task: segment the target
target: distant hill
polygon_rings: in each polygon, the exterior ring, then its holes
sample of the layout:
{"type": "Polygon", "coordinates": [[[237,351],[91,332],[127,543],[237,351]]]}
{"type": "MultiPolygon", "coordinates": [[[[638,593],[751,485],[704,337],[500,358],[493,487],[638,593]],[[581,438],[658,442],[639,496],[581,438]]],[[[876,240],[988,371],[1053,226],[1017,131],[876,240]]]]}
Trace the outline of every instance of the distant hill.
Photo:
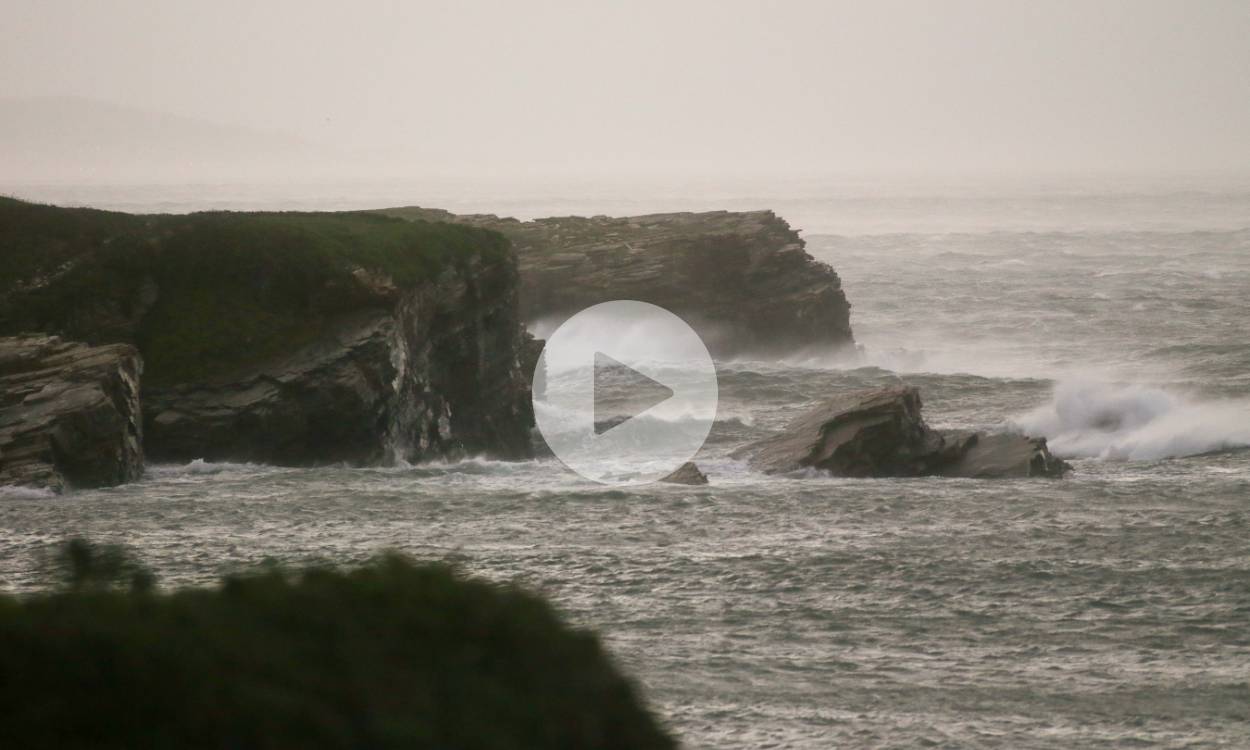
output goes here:
{"type": "Polygon", "coordinates": [[[312,172],[334,160],[332,155],[294,136],[214,123],[190,118],[78,98],[0,99],[0,172],[9,181],[200,179],[228,179],[312,172]]]}

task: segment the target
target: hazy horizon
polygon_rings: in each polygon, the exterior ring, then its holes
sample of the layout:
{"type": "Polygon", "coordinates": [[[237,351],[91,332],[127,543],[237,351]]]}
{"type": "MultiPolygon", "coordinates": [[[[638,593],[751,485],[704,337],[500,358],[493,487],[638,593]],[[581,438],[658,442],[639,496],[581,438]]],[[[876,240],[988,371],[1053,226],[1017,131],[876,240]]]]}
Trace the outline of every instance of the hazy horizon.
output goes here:
{"type": "Polygon", "coordinates": [[[533,175],[642,175],[825,174],[862,175],[1246,173],[1250,160],[1250,6],[1234,2],[987,3],[981,2],[855,4],[727,2],[595,4],[565,2],[366,5],[225,2],[193,7],[144,3],[32,2],[8,2],[0,35],[0,102],[8,111],[0,163],[9,179],[140,179],[146,174],[179,178],[266,177],[386,178],[416,174],[508,179],[533,175]]]}

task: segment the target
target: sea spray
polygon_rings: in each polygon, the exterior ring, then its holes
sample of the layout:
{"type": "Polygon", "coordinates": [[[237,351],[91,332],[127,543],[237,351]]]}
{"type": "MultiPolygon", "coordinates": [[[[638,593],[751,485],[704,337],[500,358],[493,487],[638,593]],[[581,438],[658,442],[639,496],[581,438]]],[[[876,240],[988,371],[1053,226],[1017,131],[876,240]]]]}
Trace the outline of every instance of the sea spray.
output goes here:
{"type": "Polygon", "coordinates": [[[1116,460],[1151,460],[1194,455],[1216,451],[1250,446],[1250,400],[1198,401],[1158,388],[1135,384],[1118,384],[1071,380],[1057,383],[1051,402],[1011,421],[1011,426],[1023,432],[1047,437],[1051,448],[1057,455],[1075,458],[1098,458],[1116,460]]]}

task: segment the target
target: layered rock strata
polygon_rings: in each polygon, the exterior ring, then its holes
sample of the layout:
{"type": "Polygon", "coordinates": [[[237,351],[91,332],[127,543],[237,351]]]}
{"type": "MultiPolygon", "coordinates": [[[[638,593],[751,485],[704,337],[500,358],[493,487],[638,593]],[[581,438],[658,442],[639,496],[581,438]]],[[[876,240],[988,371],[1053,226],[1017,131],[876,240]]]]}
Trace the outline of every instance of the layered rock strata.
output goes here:
{"type": "Polygon", "coordinates": [[[0,338],[0,484],[44,488],[58,493],[74,487],[87,488],[117,485],[140,477],[144,468],[139,382],[143,364],[136,350],[129,345],[89,346],[42,334],[0,338]]]}
{"type": "Polygon", "coordinates": [[[624,218],[596,217],[556,217],[524,221],[490,215],[457,215],[444,211],[412,207],[382,210],[384,214],[415,220],[451,221],[497,231],[508,237],[516,247],[521,275],[521,314],[526,321],[556,322],[592,304],[619,299],[633,299],[659,305],[685,318],[696,328],[714,355],[725,356],[741,353],[778,353],[804,349],[830,351],[853,345],[849,305],[836,271],[810,257],[798,232],[771,211],[656,214],[624,218]]]}
{"type": "Polygon", "coordinates": [[[365,213],[215,213],[147,216],[36,205],[0,197],[0,334],[45,331],[93,344],[129,343],[144,359],[145,441],[148,455],[155,460],[207,459],[301,465],[442,459],[474,454],[514,459],[531,455],[529,383],[536,346],[526,335],[518,311],[518,275],[514,252],[501,234],[465,226],[406,221],[365,213]]]}
{"type": "Polygon", "coordinates": [[[393,294],[392,306],[344,317],[322,336],[295,351],[226,377],[156,389],[148,397],[147,445],[153,460],[235,460],[291,465],[333,462],[356,464],[404,462],[482,454],[503,458],[529,457],[532,419],[521,329],[515,314],[515,271],[508,263],[488,264],[476,262],[462,272],[447,271],[438,281],[393,294]]]}
{"type": "Polygon", "coordinates": [[[934,475],[977,478],[1060,477],[1071,467],[1048,452],[1045,439],[1016,435],[934,430],[922,420],[920,391],[910,386],[848,392],[827,400],[793,422],[777,434],[744,446],[733,454],[764,473],[782,473],[814,468],[841,477],[910,477],[934,475]]]}

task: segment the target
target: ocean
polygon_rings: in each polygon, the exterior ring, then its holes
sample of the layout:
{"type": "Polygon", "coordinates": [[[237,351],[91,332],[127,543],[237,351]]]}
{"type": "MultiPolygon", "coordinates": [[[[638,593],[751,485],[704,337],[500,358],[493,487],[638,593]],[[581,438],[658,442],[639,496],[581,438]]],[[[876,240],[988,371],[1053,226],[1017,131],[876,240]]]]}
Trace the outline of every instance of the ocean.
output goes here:
{"type": "Polygon", "coordinates": [[[730,187],[714,183],[602,187],[558,183],[524,190],[453,185],[3,185],[0,192],[42,201],[139,211],[184,211],[210,208],[335,209],[411,204],[521,216],[771,208],[803,231],[810,253],[838,270],[851,303],[858,357],[803,350],[782,358],[718,361],[721,400],[716,425],[697,459],[712,485],[607,487],[584,481],[551,458],[515,463],[483,460],[401,467],[294,469],[242,464],[153,465],[140,483],[59,497],[0,488],[0,586],[18,592],[47,585],[40,560],[49,546],[73,534],[132,545],[168,586],[203,583],[264,561],[353,563],[390,547],[492,579],[520,582],[548,595],[573,623],[597,630],[664,720],[689,748],[970,747],[1037,748],[1250,748],[1250,184],[963,184],[898,185],[813,179],[730,187]],[[727,454],[748,440],[767,434],[832,392],[900,382],[919,385],[930,425],[1043,434],[1076,468],[1066,480],[858,480],[757,475],[727,454]]]}

